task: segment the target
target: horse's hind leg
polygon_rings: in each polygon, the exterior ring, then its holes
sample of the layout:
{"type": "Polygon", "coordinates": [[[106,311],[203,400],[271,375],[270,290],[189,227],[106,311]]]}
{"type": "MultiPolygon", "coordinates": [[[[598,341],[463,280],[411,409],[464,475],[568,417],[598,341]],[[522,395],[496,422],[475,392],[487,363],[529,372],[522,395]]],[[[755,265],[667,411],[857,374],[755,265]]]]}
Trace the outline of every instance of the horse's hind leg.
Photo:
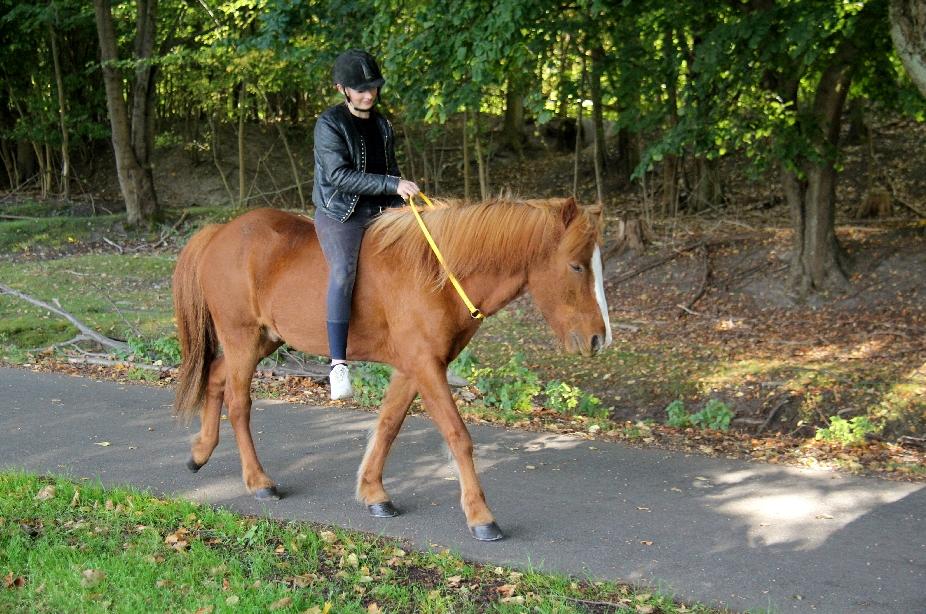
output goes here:
{"type": "Polygon", "coordinates": [[[230,422],[234,431],[239,451],[242,468],[242,477],[247,489],[259,499],[278,499],[279,495],[272,480],[265,472],[258,458],[250,430],[250,415],[252,403],[250,392],[250,384],[257,364],[265,356],[281,345],[280,341],[272,341],[259,337],[255,338],[247,334],[224,336],[221,340],[225,353],[226,376],[225,397],[230,422]]]}
{"type": "Polygon", "coordinates": [[[218,443],[219,437],[220,414],[224,396],[226,377],[224,356],[219,356],[211,363],[207,386],[205,400],[200,413],[200,430],[194,438],[191,447],[191,456],[186,466],[195,473],[207,463],[218,443]]]}
{"type": "Polygon", "coordinates": [[[366,505],[372,516],[379,517],[393,517],[399,513],[393,506],[382,484],[382,475],[385,463],[392,444],[404,421],[407,411],[417,392],[412,380],[396,370],[393,375],[382,406],[377,424],[370,437],[365,456],[358,470],[356,494],[357,500],[366,505]]]}
{"type": "Polygon", "coordinates": [[[471,534],[480,541],[494,541],[502,538],[503,534],[495,522],[494,517],[487,504],[474,464],[472,440],[454,402],[446,379],[445,368],[437,364],[429,364],[420,369],[416,378],[419,390],[427,410],[433,421],[442,434],[456,461],[461,489],[461,503],[471,534]]]}

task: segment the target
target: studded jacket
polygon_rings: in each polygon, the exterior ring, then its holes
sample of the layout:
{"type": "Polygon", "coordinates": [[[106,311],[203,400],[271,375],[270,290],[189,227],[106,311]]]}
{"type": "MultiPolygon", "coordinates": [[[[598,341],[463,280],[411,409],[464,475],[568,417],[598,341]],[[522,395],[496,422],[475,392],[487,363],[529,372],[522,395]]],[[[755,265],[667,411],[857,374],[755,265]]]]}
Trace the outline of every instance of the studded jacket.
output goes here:
{"type": "Polygon", "coordinates": [[[328,109],[319,116],[314,131],[314,174],[313,201],[318,211],[342,222],[352,214],[361,195],[395,195],[389,206],[400,206],[404,204],[403,199],[396,193],[400,178],[395,152],[395,135],[391,124],[385,117],[374,110],[372,112],[382,132],[388,175],[365,173],[367,156],[364,143],[350,117],[350,112],[344,102],[328,109]]]}

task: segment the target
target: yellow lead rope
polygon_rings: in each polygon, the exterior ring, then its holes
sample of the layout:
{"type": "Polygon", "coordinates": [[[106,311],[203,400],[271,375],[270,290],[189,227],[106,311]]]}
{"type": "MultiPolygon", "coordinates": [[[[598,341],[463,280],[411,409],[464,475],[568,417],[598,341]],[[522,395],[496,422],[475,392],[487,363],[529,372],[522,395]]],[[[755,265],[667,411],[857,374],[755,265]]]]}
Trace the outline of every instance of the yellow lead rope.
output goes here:
{"type": "MultiPolygon", "coordinates": [[[[470,300],[457,279],[449,269],[441,253],[414,203],[414,196],[411,196],[408,202],[425,237],[436,257],[459,295],[468,309],[472,318],[479,320],[484,319],[484,314],[477,308],[473,304],[470,300]]],[[[419,192],[419,195],[429,208],[433,208],[434,206],[430,199],[423,193],[419,192]]]]}

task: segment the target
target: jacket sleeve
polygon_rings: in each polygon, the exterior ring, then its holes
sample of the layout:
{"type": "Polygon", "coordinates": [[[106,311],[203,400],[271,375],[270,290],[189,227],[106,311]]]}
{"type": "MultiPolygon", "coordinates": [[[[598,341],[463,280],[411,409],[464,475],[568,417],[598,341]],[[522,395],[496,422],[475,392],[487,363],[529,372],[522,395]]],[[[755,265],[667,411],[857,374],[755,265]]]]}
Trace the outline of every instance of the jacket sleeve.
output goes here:
{"type": "Polygon", "coordinates": [[[331,118],[323,115],[316,124],[314,132],[314,143],[316,158],[329,184],[347,193],[371,195],[388,194],[396,194],[400,177],[394,176],[366,173],[354,169],[349,150],[343,134],[337,128],[331,118]]]}

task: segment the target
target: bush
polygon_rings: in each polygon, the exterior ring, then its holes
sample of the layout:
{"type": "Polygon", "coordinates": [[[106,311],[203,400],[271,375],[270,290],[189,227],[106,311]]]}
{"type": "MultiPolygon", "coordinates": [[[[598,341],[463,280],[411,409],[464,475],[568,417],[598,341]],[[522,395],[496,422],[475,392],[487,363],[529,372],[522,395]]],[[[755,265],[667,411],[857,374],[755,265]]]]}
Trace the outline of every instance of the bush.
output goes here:
{"type": "Polygon", "coordinates": [[[666,411],[668,416],[667,423],[670,426],[677,428],[685,428],[691,425],[690,417],[686,410],[685,410],[683,401],[679,400],[675,400],[666,407],[666,411]]]}
{"type": "Polygon", "coordinates": [[[179,365],[181,361],[181,350],[179,340],[175,337],[171,336],[169,337],[162,337],[155,339],[147,339],[138,337],[130,338],[127,342],[136,358],[141,358],[153,362],[160,360],[166,365],[179,365]]]}
{"type": "Polygon", "coordinates": [[[734,413],[724,402],[717,399],[710,399],[703,410],[692,415],[690,419],[693,425],[703,428],[725,431],[729,429],[734,413]]]}
{"type": "Polygon", "coordinates": [[[584,392],[579,388],[557,380],[550,380],[543,391],[547,398],[547,406],[561,413],[569,415],[582,415],[597,418],[607,417],[608,409],[601,406],[601,400],[593,395],[584,392]]]}
{"type": "Polygon", "coordinates": [[[829,418],[829,426],[817,429],[814,439],[832,442],[837,442],[849,446],[864,443],[867,435],[875,433],[881,430],[866,416],[857,416],[847,421],[838,415],[829,418]]]}
{"type": "Polygon", "coordinates": [[[507,363],[498,369],[486,368],[473,369],[470,375],[476,386],[483,395],[483,403],[488,407],[494,407],[508,411],[525,411],[531,409],[531,399],[541,391],[538,376],[523,365],[524,356],[518,352],[507,363]]]}
{"type": "Polygon", "coordinates": [[[684,403],[680,400],[673,401],[666,408],[668,425],[677,428],[695,427],[705,429],[721,430],[725,431],[729,429],[734,413],[724,402],[717,399],[710,399],[702,410],[691,415],[684,409],[684,403]]]}
{"type": "Polygon", "coordinates": [[[357,403],[364,406],[376,407],[382,404],[383,399],[391,378],[392,368],[385,364],[369,362],[360,362],[351,366],[351,380],[354,391],[354,398],[357,403]]]}

